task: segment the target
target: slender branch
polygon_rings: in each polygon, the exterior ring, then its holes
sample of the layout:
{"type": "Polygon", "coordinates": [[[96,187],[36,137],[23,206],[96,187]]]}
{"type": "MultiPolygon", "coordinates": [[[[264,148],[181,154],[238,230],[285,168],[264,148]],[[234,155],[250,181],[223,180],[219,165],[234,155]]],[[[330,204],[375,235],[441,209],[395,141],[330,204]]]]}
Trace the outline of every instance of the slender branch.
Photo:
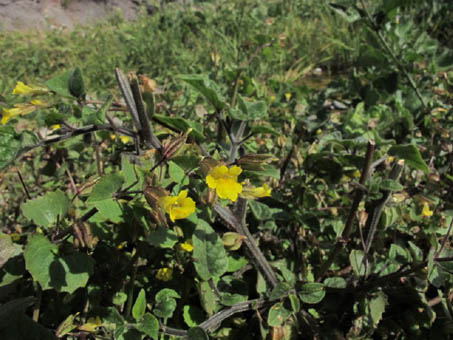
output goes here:
{"type": "Polygon", "coordinates": [[[451,232],[451,230],[453,226],[453,217],[450,222],[450,224],[446,234],[445,235],[441,244],[441,246],[437,252],[435,253],[434,258],[434,259],[438,259],[438,257],[444,248],[449,237],[451,232]]]}
{"type": "Polygon", "coordinates": [[[42,140],[38,143],[34,145],[28,146],[22,149],[19,153],[19,155],[30,151],[36,148],[53,144],[54,143],[60,142],[70,138],[85,134],[103,130],[114,132],[117,132],[124,135],[134,138],[136,137],[136,133],[127,129],[114,127],[107,125],[102,124],[100,125],[89,125],[78,128],[72,129],[66,133],[61,135],[42,140]]]}
{"type": "MultiPolygon", "coordinates": [[[[391,197],[392,192],[393,191],[389,190],[382,191],[383,197],[377,201],[375,206],[372,208],[372,212],[368,218],[368,232],[366,241],[365,246],[365,254],[368,254],[372,244],[378,223],[382,214],[384,207],[391,197]]],[[[401,175],[404,165],[404,160],[399,160],[393,167],[390,173],[388,178],[392,180],[397,181],[401,175]]]]}
{"type": "Polygon", "coordinates": [[[25,194],[27,198],[27,199],[31,199],[31,197],[27,188],[24,181],[22,176],[19,170],[17,170],[17,173],[22,186],[25,194]]]}
{"type": "MultiPolygon", "coordinates": [[[[333,250],[330,254],[328,258],[322,265],[318,273],[317,277],[317,281],[320,281],[335,259],[348,242],[353,225],[354,218],[357,210],[362,199],[364,195],[364,191],[356,189],[355,196],[354,200],[352,205],[343,231],[342,236],[336,243],[333,250]]],[[[375,149],[375,145],[374,141],[369,141],[367,147],[363,169],[361,175],[359,182],[360,185],[364,186],[370,171],[371,162],[374,154],[375,149]]]]}
{"type": "Polygon", "coordinates": [[[401,72],[402,72],[407,79],[410,85],[415,92],[422,105],[425,110],[427,106],[417,86],[409,73],[406,68],[401,62],[399,58],[395,55],[393,51],[386,41],[383,35],[379,31],[376,27],[375,23],[369,11],[365,4],[364,0],[360,0],[363,9],[366,14],[367,18],[379,40],[387,52],[392,58],[401,72]]]}
{"type": "MultiPolygon", "coordinates": [[[[278,281],[273,270],[271,266],[259,248],[256,244],[254,239],[247,227],[236,217],[230,209],[223,207],[218,204],[213,205],[213,209],[218,215],[228,228],[246,237],[245,238],[244,241],[247,248],[250,253],[249,255],[252,261],[256,264],[257,268],[261,273],[268,284],[273,288],[277,285],[278,281]]],[[[239,200],[243,200],[241,197],[239,200]]]]}

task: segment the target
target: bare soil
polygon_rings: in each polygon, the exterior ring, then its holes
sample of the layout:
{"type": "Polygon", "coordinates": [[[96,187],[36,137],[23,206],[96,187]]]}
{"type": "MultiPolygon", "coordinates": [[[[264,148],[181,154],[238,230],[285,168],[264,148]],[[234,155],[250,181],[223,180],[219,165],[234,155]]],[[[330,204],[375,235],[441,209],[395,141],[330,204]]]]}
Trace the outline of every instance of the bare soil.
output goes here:
{"type": "Polygon", "coordinates": [[[125,19],[130,20],[134,19],[138,12],[142,1],[138,0],[0,0],[0,30],[43,30],[55,28],[72,28],[77,24],[87,25],[100,21],[111,15],[113,11],[119,11],[125,19]]]}

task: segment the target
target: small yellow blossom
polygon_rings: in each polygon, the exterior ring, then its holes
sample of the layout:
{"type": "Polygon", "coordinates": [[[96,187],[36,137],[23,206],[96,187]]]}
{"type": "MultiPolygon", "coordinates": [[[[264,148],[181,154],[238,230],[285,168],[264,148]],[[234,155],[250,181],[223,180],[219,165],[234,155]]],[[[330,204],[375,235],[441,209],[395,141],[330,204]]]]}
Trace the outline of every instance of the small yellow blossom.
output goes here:
{"type": "Polygon", "coordinates": [[[353,177],[355,178],[359,178],[361,177],[361,173],[357,168],[353,173],[353,177]]]}
{"type": "Polygon", "coordinates": [[[178,245],[179,249],[188,252],[192,252],[194,247],[193,246],[191,240],[188,240],[183,243],[181,243],[178,245]]]}
{"type": "Polygon", "coordinates": [[[387,159],[388,164],[389,163],[392,163],[394,161],[394,157],[393,156],[389,156],[387,159]]]}
{"type": "Polygon", "coordinates": [[[291,99],[292,95],[292,94],[288,92],[289,93],[285,93],[284,95],[287,102],[291,99]]]}
{"type": "Polygon", "coordinates": [[[14,108],[8,109],[3,108],[2,111],[2,115],[1,124],[4,125],[11,119],[18,116],[23,115],[29,114],[35,111],[36,107],[33,105],[20,104],[16,104],[14,108]]]}
{"type": "Polygon", "coordinates": [[[173,271],[171,268],[165,267],[164,268],[160,268],[157,272],[156,277],[158,280],[166,282],[171,280],[173,275],[173,271]]]}
{"type": "Polygon", "coordinates": [[[164,196],[160,198],[160,203],[162,207],[165,211],[170,216],[170,220],[173,222],[177,219],[183,219],[195,212],[195,202],[191,198],[187,197],[187,190],[183,190],[179,192],[178,196],[164,196]]]}
{"type": "Polygon", "coordinates": [[[322,129],[317,129],[316,131],[316,135],[318,135],[322,134],[322,129]]]}
{"type": "Polygon", "coordinates": [[[85,324],[78,327],[79,330],[88,332],[93,333],[95,332],[97,327],[102,326],[103,323],[102,322],[99,316],[95,317],[97,318],[90,317],[85,324]]]}
{"type": "Polygon", "coordinates": [[[15,94],[19,95],[32,94],[43,94],[48,92],[48,90],[44,88],[40,87],[34,86],[25,85],[22,81],[18,81],[12,93],[15,94]]]}
{"type": "Polygon", "coordinates": [[[58,124],[54,124],[49,127],[53,130],[57,130],[60,129],[61,126],[58,124]]]}
{"type": "Polygon", "coordinates": [[[241,197],[248,199],[252,199],[266,197],[270,197],[271,192],[271,188],[268,187],[266,183],[259,187],[248,187],[244,186],[241,195],[241,197]]]}
{"type": "Polygon", "coordinates": [[[272,94],[269,98],[270,103],[271,102],[274,102],[276,99],[277,98],[273,95],[272,94]]]}
{"type": "Polygon", "coordinates": [[[131,141],[131,138],[127,136],[123,135],[122,134],[119,138],[122,143],[125,144],[131,141]]]}
{"type": "Polygon", "coordinates": [[[12,118],[22,115],[30,114],[40,107],[44,107],[48,104],[40,100],[33,100],[29,103],[27,103],[15,104],[13,108],[9,109],[2,108],[2,115],[1,124],[4,125],[12,118]]]}
{"type": "MultiPolygon", "coordinates": [[[[131,141],[131,138],[129,136],[121,135],[120,134],[119,138],[122,143],[125,144],[131,141]]],[[[112,141],[116,139],[117,136],[115,134],[111,133],[109,136],[112,141]]]]}
{"type": "Polygon", "coordinates": [[[433,211],[431,210],[430,209],[428,203],[424,203],[423,208],[421,214],[422,217],[429,217],[433,215],[433,211]]]}
{"type": "Polygon", "coordinates": [[[228,199],[234,202],[237,200],[238,194],[242,192],[242,185],[236,181],[238,177],[242,171],[242,169],[236,165],[229,168],[229,169],[224,165],[219,165],[221,166],[216,166],[210,170],[209,174],[205,178],[207,184],[210,189],[215,189],[218,196],[222,199],[228,199]]]}

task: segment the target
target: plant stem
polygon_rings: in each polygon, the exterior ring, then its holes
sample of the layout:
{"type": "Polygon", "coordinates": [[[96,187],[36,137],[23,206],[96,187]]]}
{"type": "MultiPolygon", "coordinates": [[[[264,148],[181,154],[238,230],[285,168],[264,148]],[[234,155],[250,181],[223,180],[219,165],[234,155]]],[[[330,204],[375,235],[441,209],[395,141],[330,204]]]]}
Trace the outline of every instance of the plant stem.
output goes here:
{"type": "MultiPolygon", "coordinates": [[[[349,240],[350,234],[352,230],[354,218],[359,205],[364,195],[364,191],[362,190],[356,189],[355,197],[352,205],[341,237],[336,243],[333,250],[330,254],[328,258],[322,265],[317,275],[317,281],[321,280],[325,273],[329,268],[343,248],[345,247],[349,240]]],[[[367,147],[363,169],[361,175],[359,182],[361,186],[364,186],[370,171],[372,159],[374,154],[375,149],[375,145],[374,141],[369,141],[367,147]]]]}
{"type": "Polygon", "coordinates": [[[404,74],[413,90],[414,90],[424,109],[426,109],[427,106],[415,82],[409,73],[406,68],[400,61],[388,44],[383,36],[376,27],[375,23],[369,11],[365,4],[364,0],[360,0],[362,7],[373,30],[386,51],[390,55],[400,71],[404,74]]]}
{"type": "MultiPolygon", "coordinates": [[[[245,236],[245,244],[250,253],[249,255],[252,261],[256,264],[257,268],[263,276],[267,283],[273,288],[277,285],[278,281],[273,270],[271,266],[259,248],[256,244],[254,239],[247,227],[240,221],[232,211],[228,208],[223,207],[218,204],[213,205],[213,209],[218,215],[228,228],[233,230],[241,235],[245,236]]],[[[238,198],[238,200],[242,200],[246,202],[243,198],[238,198]]]]}

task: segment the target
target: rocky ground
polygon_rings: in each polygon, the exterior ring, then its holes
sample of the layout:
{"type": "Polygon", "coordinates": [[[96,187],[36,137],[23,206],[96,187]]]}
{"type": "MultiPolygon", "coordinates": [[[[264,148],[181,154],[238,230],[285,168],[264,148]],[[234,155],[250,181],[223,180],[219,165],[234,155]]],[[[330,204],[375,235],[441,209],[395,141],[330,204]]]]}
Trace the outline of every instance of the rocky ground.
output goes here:
{"type": "Polygon", "coordinates": [[[138,0],[0,0],[0,30],[40,30],[52,28],[72,28],[76,23],[85,24],[89,24],[103,19],[112,14],[112,11],[120,11],[125,19],[133,19],[136,15],[141,5],[142,1],[138,0]]]}

